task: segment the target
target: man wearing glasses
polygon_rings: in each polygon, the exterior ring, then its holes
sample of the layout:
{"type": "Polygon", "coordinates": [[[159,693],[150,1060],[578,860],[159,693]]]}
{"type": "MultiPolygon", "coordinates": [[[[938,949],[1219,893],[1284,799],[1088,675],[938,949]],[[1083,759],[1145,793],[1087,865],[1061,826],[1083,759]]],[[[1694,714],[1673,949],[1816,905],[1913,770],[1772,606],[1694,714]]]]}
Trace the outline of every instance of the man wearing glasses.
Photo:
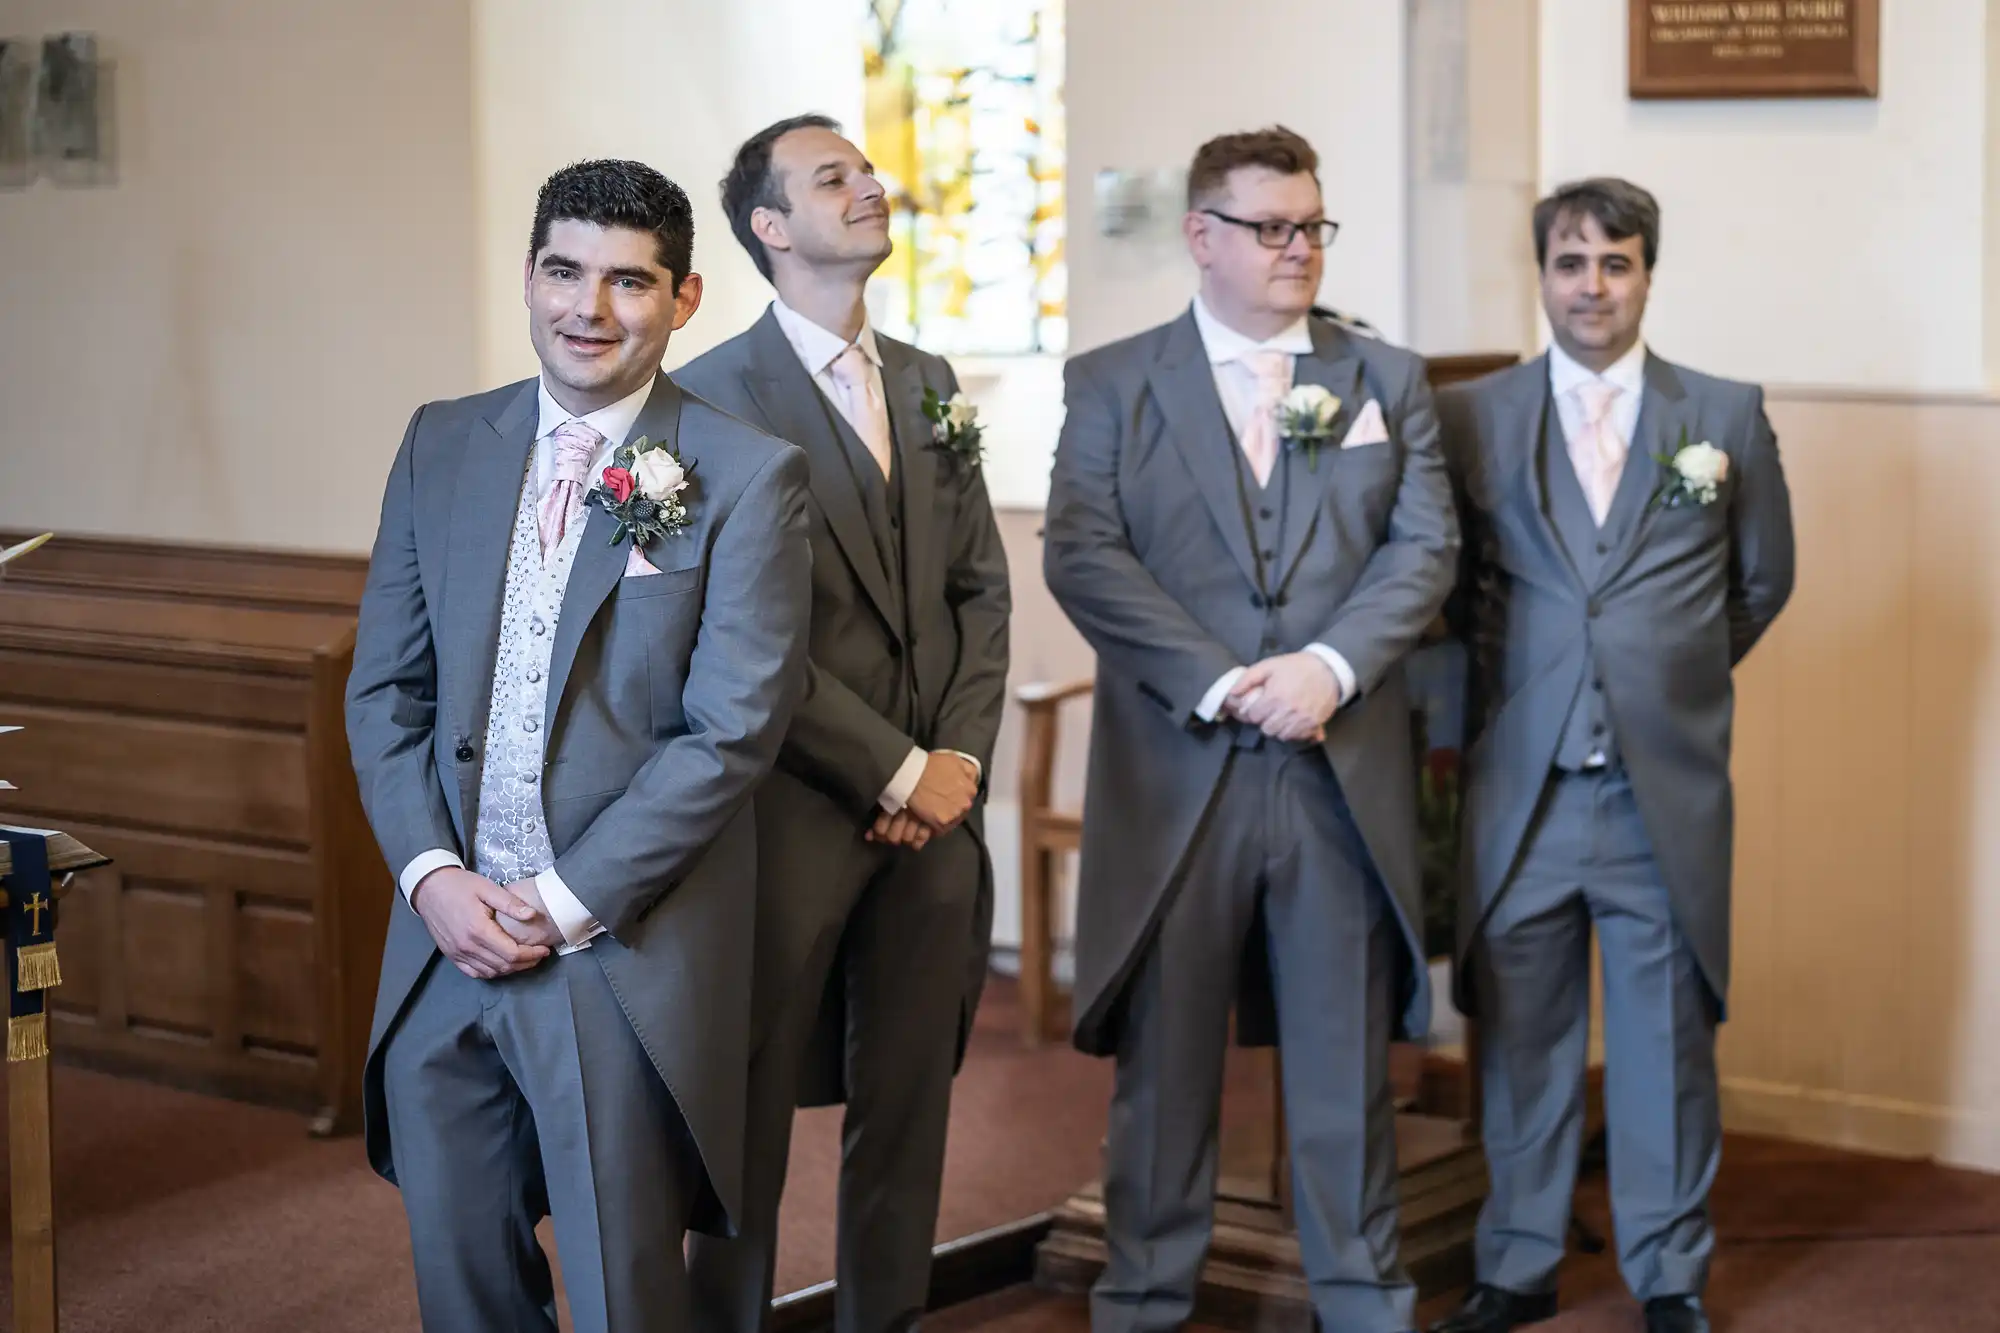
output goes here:
{"type": "Polygon", "coordinates": [[[1179,1329],[1189,1318],[1212,1227],[1219,1108],[1232,1002],[1241,1043],[1280,1046],[1301,1254],[1322,1328],[1397,1333],[1413,1326],[1413,1289],[1398,1258],[1395,1135],[1386,1059],[1392,1034],[1428,1030],[1409,712],[1400,664],[1447,598],[1460,540],[1423,365],[1413,354],[1310,315],[1335,225],[1325,218],[1313,148],[1295,133],[1277,128],[1214,139],[1194,156],[1184,230],[1201,282],[1189,312],[1171,323],[1071,360],[1045,532],[1046,582],[1099,658],[1076,930],[1076,1045],[1117,1062],[1106,1152],[1107,1267],[1093,1295],[1093,1333],[1179,1329]]]}

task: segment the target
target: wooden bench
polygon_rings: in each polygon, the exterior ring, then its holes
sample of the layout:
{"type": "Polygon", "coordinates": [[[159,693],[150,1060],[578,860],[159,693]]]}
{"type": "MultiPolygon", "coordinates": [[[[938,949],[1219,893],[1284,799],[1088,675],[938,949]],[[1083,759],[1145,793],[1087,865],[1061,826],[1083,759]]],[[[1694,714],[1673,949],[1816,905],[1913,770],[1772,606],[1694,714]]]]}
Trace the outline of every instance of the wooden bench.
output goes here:
{"type": "Polygon", "coordinates": [[[51,997],[51,1043],[63,1060],[311,1113],[317,1133],[359,1128],[361,1067],[393,886],[360,807],[345,736],[343,702],[366,559],[60,536],[0,581],[0,717],[27,728],[7,739],[7,775],[20,789],[0,794],[0,822],[62,827],[113,859],[113,866],[79,875],[63,907],[63,987],[51,997]]]}

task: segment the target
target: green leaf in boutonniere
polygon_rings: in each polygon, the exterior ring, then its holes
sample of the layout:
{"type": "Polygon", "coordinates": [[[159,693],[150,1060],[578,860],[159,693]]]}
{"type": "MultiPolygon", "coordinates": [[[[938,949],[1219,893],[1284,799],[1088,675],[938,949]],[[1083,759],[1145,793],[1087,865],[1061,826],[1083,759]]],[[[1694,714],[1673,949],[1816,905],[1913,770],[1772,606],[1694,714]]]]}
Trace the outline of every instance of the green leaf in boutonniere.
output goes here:
{"type": "Polygon", "coordinates": [[[976,469],[983,461],[983,428],[978,422],[978,410],[962,392],[954,393],[949,400],[943,399],[936,390],[926,386],[921,410],[933,428],[933,446],[976,469]]]}

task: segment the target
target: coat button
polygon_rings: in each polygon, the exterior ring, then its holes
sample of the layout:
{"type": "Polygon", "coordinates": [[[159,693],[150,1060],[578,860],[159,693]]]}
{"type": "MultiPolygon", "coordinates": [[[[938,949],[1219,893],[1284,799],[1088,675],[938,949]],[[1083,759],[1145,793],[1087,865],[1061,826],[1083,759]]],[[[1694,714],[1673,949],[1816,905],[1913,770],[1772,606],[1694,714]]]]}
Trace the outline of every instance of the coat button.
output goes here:
{"type": "Polygon", "coordinates": [[[1254,609],[1264,609],[1266,604],[1264,597],[1260,594],[1253,593],[1250,599],[1250,603],[1254,609]]]}
{"type": "Polygon", "coordinates": [[[458,762],[465,763],[470,762],[474,759],[475,751],[469,742],[461,741],[456,748],[455,757],[458,762]]]}
{"type": "Polygon", "coordinates": [[[1259,509],[1259,514],[1261,518],[1268,520],[1274,517],[1274,510],[1270,507],[1266,506],[1259,509]]]}
{"type": "Polygon", "coordinates": [[[1599,617],[1601,612],[1601,606],[1598,600],[1592,599],[1588,602],[1586,610],[1588,618],[1595,619],[1599,617]]]}

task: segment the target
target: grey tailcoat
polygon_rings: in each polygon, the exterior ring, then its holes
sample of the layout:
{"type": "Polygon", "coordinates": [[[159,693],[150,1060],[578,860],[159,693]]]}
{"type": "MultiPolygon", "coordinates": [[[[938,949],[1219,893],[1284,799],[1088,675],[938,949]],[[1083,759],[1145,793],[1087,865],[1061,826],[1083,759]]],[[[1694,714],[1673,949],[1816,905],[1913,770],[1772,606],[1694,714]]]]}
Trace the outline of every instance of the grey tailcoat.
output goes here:
{"type": "MultiPolygon", "coordinates": [[[[774,785],[795,781],[826,799],[802,804],[796,792],[783,794],[788,827],[760,819],[759,839],[819,838],[833,856],[873,823],[879,797],[914,746],[969,753],[988,773],[1004,707],[1011,603],[1006,561],[981,470],[932,447],[932,427],[920,409],[927,387],[948,400],[959,386],[946,360],[876,333],[902,488],[904,615],[900,613],[830,406],[809,376],[771,310],[750,328],[674,373],[680,384],[802,450],[810,461],[810,517],[814,555],[808,687],[780,753],[774,785]],[[830,824],[824,831],[796,826],[805,810],[824,809],[830,824]]],[[[824,916],[822,906],[802,899],[814,884],[765,884],[759,924],[761,974],[782,978],[800,967],[824,916]]],[[[807,1107],[844,1101],[842,974],[834,971],[804,1065],[799,1102],[807,1107]]],[[[993,906],[992,873],[983,838],[984,791],[965,823],[980,846],[980,875],[960,1025],[961,1061],[988,967],[993,906]]]]}
{"type": "MultiPolygon", "coordinates": [[[[1066,368],[1067,414],[1055,461],[1046,524],[1045,575],[1057,600],[1097,653],[1097,683],[1085,804],[1077,929],[1076,1045],[1095,1055],[1116,1050],[1123,990],[1179,884],[1178,871],[1201,829],[1232,745],[1231,730],[1196,721],[1195,708],[1221,675],[1256,660],[1267,622],[1236,479],[1233,439],[1192,312],[1168,324],[1073,359],[1066,368]]],[[[1443,604],[1456,569],[1458,532],[1424,365],[1414,354],[1313,319],[1313,355],[1297,358],[1294,383],[1323,385],[1342,400],[1334,437],[1341,440],[1369,399],[1381,403],[1388,442],[1320,452],[1316,470],[1293,466],[1275,572],[1279,648],[1291,652],[1317,640],[1342,654],[1356,673],[1360,694],[1330,719],[1324,749],[1397,913],[1408,953],[1396,997],[1403,1031],[1428,1030],[1429,995],[1424,962],[1411,720],[1400,663],[1443,604]]],[[[1260,929],[1246,955],[1238,1015],[1239,1040],[1268,1045],[1277,1035],[1260,929]]]]}
{"type": "MultiPolygon", "coordinates": [[[[658,575],[622,578],[629,547],[610,544],[615,521],[591,507],[557,625],[548,692],[543,804],[558,873],[607,930],[590,947],[699,1146],[711,1195],[696,1210],[698,1228],[725,1228],[738,1203],[748,1046],[756,855],[750,796],[769,770],[803,687],[811,555],[805,527],[805,457],[659,378],[631,433],[671,444],[691,469],[690,525],[647,548],[658,575]]],[[[512,528],[539,415],[535,380],[460,400],[428,404],[414,415],[390,473],[361,611],[347,707],[350,743],[364,806],[393,873],[430,848],[452,849],[471,863],[481,766],[512,528]]],[[[391,913],[365,1074],[366,1141],[372,1166],[393,1180],[380,1055],[411,995],[440,955],[418,914],[399,903],[391,913]]]]}
{"type": "Polygon", "coordinates": [[[1638,424],[1625,467],[1644,469],[1650,497],[1666,476],[1660,462],[1682,443],[1709,442],[1729,455],[1730,469],[1714,504],[1647,507],[1638,521],[1606,534],[1609,546],[1594,582],[1581,578],[1551,524],[1540,453],[1552,402],[1547,356],[1441,393],[1440,412],[1465,529],[1465,571],[1453,615],[1472,643],[1476,738],[1467,753],[1455,999],[1462,1012],[1474,1010],[1466,956],[1515,863],[1552,765],[1571,703],[1596,675],[1603,683],[1611,726],[1679,924],[1719,1005],[1728,985],[1733,799],[1729,768],[1734,668],[1776,618],[1793,586],[1794,550],[1788,491],[1760,388],[1700,374],[1648,355],[1638,424]]]}

